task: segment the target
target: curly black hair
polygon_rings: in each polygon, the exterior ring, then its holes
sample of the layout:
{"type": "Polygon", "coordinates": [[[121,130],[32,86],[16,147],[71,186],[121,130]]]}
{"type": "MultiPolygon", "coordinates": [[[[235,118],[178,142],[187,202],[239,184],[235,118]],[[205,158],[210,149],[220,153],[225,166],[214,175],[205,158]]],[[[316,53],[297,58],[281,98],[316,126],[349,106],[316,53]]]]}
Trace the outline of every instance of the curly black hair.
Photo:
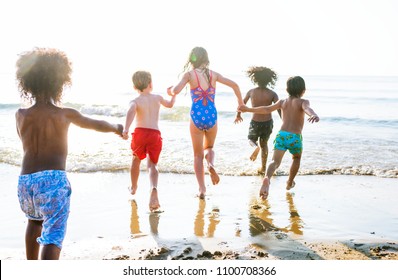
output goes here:
{"type": "Polygon", "coordinates": [[[31,101],[35,100],[39,97],[47,101],[53,100],[56,104],[61,101],[63,89],[67,86],[71,86],[71,76],[72,70],[71,63],[64,52],[56,49],[48,48],[34,48],[33,50],[22,53],[16,63],[17,70],[16,73],[16,78],[18,82],[18,86],[22,98],[25,98],[31,101]]]}
{"type": "Polygon", "coordinates": [[[246,72],[248,76],[254,84],[256,84],[261,88],[267,88],[267,86],[269,86],[273,89],[278,78],[277,73],[276,73],[271,69],[266,67],[252,66],[253,67],[249,67],[249,68],[246,72]]]}

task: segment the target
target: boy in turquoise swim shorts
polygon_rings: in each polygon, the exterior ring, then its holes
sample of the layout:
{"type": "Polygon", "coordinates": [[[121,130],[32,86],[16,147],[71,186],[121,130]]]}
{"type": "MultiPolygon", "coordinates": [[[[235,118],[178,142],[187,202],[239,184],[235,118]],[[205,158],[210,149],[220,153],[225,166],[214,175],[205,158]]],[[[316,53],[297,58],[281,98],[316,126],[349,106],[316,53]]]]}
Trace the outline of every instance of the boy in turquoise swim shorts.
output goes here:
{"type": "Polygon", "coordinates": [[[21,208],[28,219],[25,237],[26,253],[27,259],[39,259],[40,244],[42,247],[40,259],[59,259],[62,245],[65,235],[70,206],[71,187],[65,172],[68,144],[68,130],[71,123],[83,128],[95,130],[101,132],[113,132],[122,137],[123,126],[89,118],[84,116],[75,109],[57,106],[61,100],[63,89],[71,84],[71,63],[63,52],[53,49],[34,48],[36,49],[22,54],[18,59],[16,77],[22,97],[35,102],[31,107],[19,109],[16,113],[16,121],[17,131],[23,145],[23,157],[21,171],[18,182],[18,196],[21,208]]]}
{"type": "Polygon", "coordinates": [[[267,199],[269,192],[270,178],[272,177],[275,171],[279,166],[287,149],[292,155],[293,161],[290,170],[287,182],[286,189],[289,190],[295,186],[294,179],[299,169],[303,147],[302,142],[302,135],[301,135],[304,124],[304,119],[305,115],[309,116],[308,121],[312,123],[320,120],[318,116],[310,106],[310,102],[302,97],[306,91],[304,78],[298,76],[290,77],[287,81],[287,91],[289,95],[288,99],[280,100],[271,106],[262,106],[253,108],[249,108],[245,105],[239,107],[239,111],[244,112],[250,112],[260,114],[268,114],[274,110],[281,109],[282,115],[282,125],[280,130],[276,136],[274,143],[274,151],[272,161],[268,166],[259,194],[262,199],[267,199]]]}

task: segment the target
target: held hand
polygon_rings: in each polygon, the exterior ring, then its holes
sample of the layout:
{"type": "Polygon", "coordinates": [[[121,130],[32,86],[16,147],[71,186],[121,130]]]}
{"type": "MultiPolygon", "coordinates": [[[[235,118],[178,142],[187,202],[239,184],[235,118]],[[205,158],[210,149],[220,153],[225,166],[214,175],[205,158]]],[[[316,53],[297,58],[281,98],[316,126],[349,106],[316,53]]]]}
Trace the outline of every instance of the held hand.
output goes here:
{"type": "Polygon", "coordinates": [[[174,96],[176,95],[172,92],[171,88],[172,90],[173,86],[171,86],[167,88],[167,94],[170,96],[174,96]]]}
{"type": "Polygon", "coordinates": [[[118,124],[117,124],[117,131],[115,133],[121,137],[123,137],[123,131],[124,133],[123,126],[124,125],[118,124]]]}
{"type": "Polygon", "coordinates": [[[319,118],[316,114],[315,115],[311,115],[308,119],[308,120],[310,123],[319,122],[320,119],[319,118]]]}
{"type": "Polygon", "coordinates": [[[123,131],[122,136],[123,139],[126,140],[129,138],[128,133],[128,131],[123,131]]]}
{"type": "Polygon", "coordinates": [[[248,108],[246,105],[240,105],[237,110],[239,112],[247,112],[248,108]]]}

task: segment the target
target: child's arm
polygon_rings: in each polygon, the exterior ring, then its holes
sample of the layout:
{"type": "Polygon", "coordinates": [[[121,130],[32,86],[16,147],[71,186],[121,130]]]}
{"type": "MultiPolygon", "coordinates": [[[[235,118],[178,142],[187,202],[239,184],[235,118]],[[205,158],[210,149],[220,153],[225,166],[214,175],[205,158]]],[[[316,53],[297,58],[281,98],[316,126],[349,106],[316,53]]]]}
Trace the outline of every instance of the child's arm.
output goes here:
{"type": "Polygon", "coordinates": [[[252,108],[248,107],[245,105],[239,106],[238,110],[242,112],[248,112],[260,114],[268,114],[275,110],[280,109],[281,107],[282,102],[280,99],[279,101],[271,105],[267,106],[260,106],[252,108]]]}
{"type": "Polygon", "coordinates": [[[168,108],[172,108],[174,106],[176,99],[176,94],[173,94],[172,89],[172,87],[168,87],[170,88],[167,88],[167,92],[170,97],[171,95],[171,99],[170,100],[166,100],[163,98],[161,99],[161,103],[164,107],[168,108]]]}
{"type": "MultiPolygon", "coordinates": [[[[243,118],[241,117],[241,113],[238,109],[234,123],[239,123],[243,121],[243,118]]],[[[251,90],[249,90],[246,94],[246,95],[243,100],[243,103],[246,104],[247,104],[247,103],[250,98],[251,94],[251,90]]]]}
{"type": "Polygon", "coordinates": [[[136,104],[133,100],[130,105],[130,107],[126,115],[125,126],[125,127],[122,134],[123,139],[127,140],[130,127],[135,117],[137,108],[136,104]]]}
{"type": "Polygon", "coordinates": [[[304,111],[309,117],[308,121],[312,123],[317,122],[320,120],[320,119],[313,109],[310,106],[310,102],[308,100],[304,100],[302,104],[302,107],[304,111]]]}
{"type": "MultiPolygon", "coordinates": [[[[238,103],[238,107],[244,104],[241,93],[240,89],[237,83],[229,79],[222,76],[221,74],[217,73],[216,72],[217,77],[217,81],[231,88],[236,96],[238,103]]],[[[215,73],[214,71],[213,73],[215,73]]]]}
{"type": "MultiPolygon", "coordinates": [[[[276,92],[274,92],[273,103],[275,103],[279,101],[279,97],[276,92]]],[[[282,115],[280,107],[278,110],[277,110],[280,117],[281,119],[282,117],[282,115]]]]}
{"type": "Polygon", "coordinates": [[[186,85],[189,81],[189,72],[185,73],[180,81],[176,86],[171,88],[170,90],[170,94],[172,95],[176,95],[180,93],[181,91],[186,85]]]}
{"type": "Polygon", "coordinates": [[[119,124],[112,124],[106,121],[102,120],[98,120],[87,117],[81,114],[81,113],[74,109],[69,108],[65,108],[66,112],[67,112],[66,115],[69,120],[76,125],[82,128],[95,130],[101,132],[113,132],[120,136],[122,136],[123,129],[123,125],[119,124]]]}

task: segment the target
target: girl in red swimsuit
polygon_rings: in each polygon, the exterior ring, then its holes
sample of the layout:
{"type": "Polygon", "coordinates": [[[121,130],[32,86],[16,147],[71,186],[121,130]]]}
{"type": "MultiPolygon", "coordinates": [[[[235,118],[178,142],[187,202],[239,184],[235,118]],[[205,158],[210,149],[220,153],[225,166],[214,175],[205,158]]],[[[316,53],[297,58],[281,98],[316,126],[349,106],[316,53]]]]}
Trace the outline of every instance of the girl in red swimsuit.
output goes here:
{"type": "Polygon", "coordinates": [[[192,105],[190,113],[190,131],[194,155],[194,169],[199,186],[199,196],[202,200],[206,195],[204,160],[206,160],[207,166],[213,185],[218,184],[220,180],[214,166],[214,152],[213,148],[217,133],[217,113],[215,103],[216,83],[219,82],[231,88],[236,96],[239,107],[243,102],[239,86],[233,81],[216,72],[209,69],[209,61],[207,51],[201,47],[196,47],[190,52],[188,60],[184,67],[184,73],[180,81],[176,86],[172,88],[172,94],[178,94],[189,83],[191,91],[192,105]]]}

